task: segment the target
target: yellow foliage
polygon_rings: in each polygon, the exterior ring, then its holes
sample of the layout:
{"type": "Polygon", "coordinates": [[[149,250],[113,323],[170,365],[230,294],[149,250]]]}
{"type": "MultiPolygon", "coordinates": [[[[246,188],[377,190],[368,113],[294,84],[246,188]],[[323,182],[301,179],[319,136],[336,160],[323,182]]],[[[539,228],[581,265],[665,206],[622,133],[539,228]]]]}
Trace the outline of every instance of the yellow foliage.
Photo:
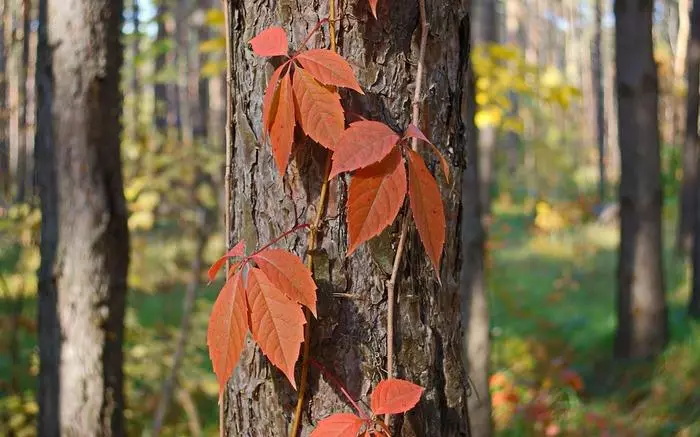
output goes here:
{"type": "Polygon", "coordinates": [[[205,20],[206,24],[213,27],[224,26],[225,24],[225,16],[221,9],[216,8],[212,8],[207,10],[205,20]]]}
{"type": "Polygon", "coordinates": [[[219,37],[213,38],[205,41],[201,43],[199,47],[201,52],[206,53],[213,53],[224,52],[226,48],[225,38],[222,36],[219,37]]]}

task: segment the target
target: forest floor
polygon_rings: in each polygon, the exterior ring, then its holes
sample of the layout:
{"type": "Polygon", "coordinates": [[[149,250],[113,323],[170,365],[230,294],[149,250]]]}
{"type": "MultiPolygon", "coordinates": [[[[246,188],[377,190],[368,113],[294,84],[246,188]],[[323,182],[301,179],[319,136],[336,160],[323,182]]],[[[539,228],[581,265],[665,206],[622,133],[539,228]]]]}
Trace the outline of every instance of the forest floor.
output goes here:
{"type": "MultiPolygon", "coordinates": [[[[616,361],[611,357],[615,325],[615,285],[617,228],[589,222],[564,226],[550,233],[534,229],[532,207],[496,201],[487,258],[493,343],[491,393],[499,436],[700,436],[700,324],[689,321],[684,313],[688,292],[688,274],[683,262],[673,254],[673,206],[667,206],[665,249],[666,276],[672,340],[664,354],[654,361],[616,361]]],[[[129,435],[142,435],[151,425],[163,379],[168,372],[179,326],[185,285],[177,282],[155,293],[131,292],[127,317],[127,379],[129,435]]],[[[187,353],[180,380],[183,388],[175,398],[165,435],[214,435],[217,423],[216,405],[217,385],[208,361],[205,339],[207,317],[218,287],[201,285],[187,353]]],[[[19,361],[11,365],[9,319],[17,301],[0,297],[0,428],[14,419],[15,427],[31,435],[36,406],[32,399],[37,368],[35,310],[35,298],[25,300],[17,339],[19,361]],[[22,390],[21,396],[9,396],[13,367],[22,390]]],[[[11,268],[0,250],[0,273],[11,268]]]]}

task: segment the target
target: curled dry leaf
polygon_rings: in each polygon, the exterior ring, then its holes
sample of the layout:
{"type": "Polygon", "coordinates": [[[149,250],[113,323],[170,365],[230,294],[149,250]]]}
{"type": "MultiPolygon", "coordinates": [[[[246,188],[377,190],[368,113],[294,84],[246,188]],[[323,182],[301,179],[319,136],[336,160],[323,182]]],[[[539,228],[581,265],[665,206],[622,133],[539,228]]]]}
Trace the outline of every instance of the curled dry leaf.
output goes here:
{"type": "Polygon", "coordinates": [[[294,97],[297,110],[297,117],[304,132],[316,142],[329,149],[334,150],[336,142],[343,132],[344,126],[344,112],[340,102],[340,97],[337,92],[331,90],[321,84],[309,74],[302,69],[297,68],[294,73],[293,82],[294,97]]]}
{"type": "Polygon", "coordinates": [[[279,27],[271,27],[264,30],[250,41],[253,51],[259,56],[266,57],[287,55],[289,49],[288,48],[287,35],[283,28],[279,27]]]}
{"type": "Polygon", "coordinates": [[[309,308],[316,317],[316,285],[312,277],[311,273],[297,256],[287,251],[279,249],[267,249],[252,257],[253,259],[270,281],[290,299],[309,308]]]}
{"type": "Polygon", "coordinates": [[[298,54],[295,58],[307,72],[322,84],[353,89],[359,93],[364,94],[359,84],[356,79],[352,68],[344,58],[331,50],[323,49],[312,49],[298,54]]]}
{"type": "Polygon", "coordinates": [[[397,414],[406,412],[413,408],[418,402],[424,390],[422,387],[405,380],[397,379],[388,379],[381,381],[375,388],[371,396],[371,407],[372,411],[375,415],[386,414],[397,414]]]}
{"type": "Polygon", "coordinates": [[[410,124],[406,130],[404,134],[404,138],[415,138],[424,142],[431,147],[432,151],[440,161],[441,167],[447,181],[449,184],[450,178],[450,170],[447,161],[440,151],[437,148],[425,135],[419,128],[412,124],[410,124]]]}
{"type": "Polygon", "coordinates": [[[214,304],[210,317],[207,332],[207,343],[210,357],[219,385],[220,396],[230,376],[238,363],[249,327],[241,269],[236,271],[237,265],[222,288],[214,304]]]}
{"type": "Polygon", "coordinates": [[[347,413],[338,413],[321,420],[311,434],[311,437],[357,437],[366,421],[353,414],[347,413]]]}
{"type": "Polygon", "coordinates": [[[263,271],[257,268],[250,268],[247,284],[247,300],[250,317],[250,329],[255,340],[271,363],[280,369],[287,377],[292,385],[296,389],[294,374],[294,367],[299,355],[300,347],[304,337],[303,328],[306,321],[300,306],[292,301],[270,281],[263,271]]]}
{"type": "Polygon", "coordinates": [[[225,264],[229,258],[242,257],[245,255],[245,241],[240,241],[228,252],[222,257],[215,262],[209,269],[207,275],[210,283],[214,280],[218,272],[225,264]]]}
{"type": "Polygon", "coordinates": [[[388,226],[394,221],[404,201],[407,190],[406,172],[400,150],[395,147],[382,161],[355,172],[351,179],[348,198],[348,257],[361,244],[382,232],[388,226]]]}
{"type": "Polygon", "coordinates": [[[336,145],[333,157],[333,166],[329,177],[332,178],[343,172],[355,170],[366,167],[383,159],[395,146],[401,138],[383,123],[372,121],[359,121],[354,123],[342,133],[336,145]]]}
{"type": "Polygon", "coordinates": [[[420,155],[412,150],[407,150],[409,174],[409,199],[415,223],[426,251],[435,269],[439,282],[440,270],[440,262],[445,239],[445,214],[440,192],[437,183],[425,165],[420,155]]]}

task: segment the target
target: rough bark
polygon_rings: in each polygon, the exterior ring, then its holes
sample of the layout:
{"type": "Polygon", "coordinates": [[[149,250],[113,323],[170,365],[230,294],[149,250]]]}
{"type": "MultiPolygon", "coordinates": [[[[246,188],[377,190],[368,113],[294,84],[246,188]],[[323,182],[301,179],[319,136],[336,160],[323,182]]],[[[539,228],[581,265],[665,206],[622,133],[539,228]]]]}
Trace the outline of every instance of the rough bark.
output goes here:
{"type": "Polygon", "coordinates": [[[698,139],[698,89],[700,85],[700,24],[696,21],[700,15],[700,6],[696,0],[691,13],[693,16],[691,32],[688,40],[687,63],[687,71],[686,126],[683,147],[683,178],[681,188],[681,199],[679,217],[677,249],[681,253],[687,254],[693,246],[693,242],[696,217],[699,204],[698,199],[698,150],[699,146],[698,139]]]}
{"type": "Polygon", "coordinates": [[[606,151],[605,106],[605,100],[603,80],[604,75],[603,70],[602,47],[602,20],[603,10],[602,0],[595,0],[594,28],[591,55],[592,87],[595,105],[596,121],[596,130],[598,149],[599,153],[598,158],[599,176],[598,193],[599,202],[603,203],[606,199],[606,151]]]}
{"type": "MultiPolygon", "coordinates": [[[[700,146],[700,141],[698,121],[700,106],[700,0],[694,0],[692,12],[692,26],[688,48],[688,62],[687,66],[688,82],[686,129],[685,138],[685,147],[693,149],[697,151],[700,146]]],[[[689,313],[696,318],[700,318],[700,270],[700,232],[696,232],[700,227],[697,223],[700,215],[696,210],[695,221],[693,260],[693,287],[692,294],[689,304],[689,313]]],[[[700,192],[697,188],[698,181],[696,177],[695,195],[700,197],[700,192]]],[[[696,155],[696,168],[700,165],[696,155]]],[[[700,201],[696,200],[696,208],[700,205],[700,201]]]]}
{"type": "Polygon", "coordinates": [[[660,155],[658,121],[658,76],[653,56],[652,23],[653,2],[649,0],[615,0],[617,89],[619,118],[619,137],[622,165],[619,191],[621,223],[621,234],[619,255],[617,304],[618,320],[616,352],[621,357],[644,357],[653,356],[663,349],[668,339],[667,308],[665,300],[662,260],[661,212],[663,200],[660,171],[660,155]]]}
{"type": "MultiPolygon", "coordinates": [[[[44,282],[52,282],[56,289],[59,332],[61,340],[58,372],[60,389],[57,395],[60,420],[60,434],[64,436],[125,436],[123,416],[123,324],[129,251],[126,206],[123,193],[120,152],[122,98],[119,85],[122,50],[120,39],[123,5],[122,0],[48,0],[48,44],[52,47],[53,95],[52,107],[53,151],[57,209],[45,211],[45,220],[55,224],[58,237],[56,251],[47,253],[49,259],[55,257],[44,282]]],[[[50,127],[44,126],[40,129],[48,137],[50,127]]],[[[48,338],[50,334],[43,332],[39,336],[48,338]]]]}
{"type": "MultiPolygon", "coordinates": [[[[296,159],[283,179],[278,176],[268,145],[262,143],[261,114],[262,96],[273,65],[253,55],[246,43],[264,28],[274,24],[283,26],[291,35],[291,47],[297,47],[319,20],[327,16],[327,5],[310,0],[278,1],[275,8],[253,0],[229,1],[234,11],[232,26],[235,67],[232,92],[235,129],[231,162],[233,178],[230,228],[235,240],[245,239],[249,248],[264,243],[297,224],[313,219],[326,152],[298,136],[296,159]]],[[[461,191],[459,183],[446,184],[441,182],[447,221],[446,244],[441,273],[442,287],[437,282],[416,233],[411,232],[398,285],[395,361],[397,375],[427,388],[421,402],[411,413],[393,420],[396,436],[468,436],[467,384],[461,360],[460,285],[461,255],[459,221],[461,191]]],[[[345,206],[347,179],[338,177],[331,183],[328,216],[322,232],[321,252],[316,259],[314,270],[319,288],[318,320],[312,320],[311,355],[343,381],[352,395],[367,401],[370,391],[385,374],[386,332],[385,282],[389,277],[393,255],[391,231],[356,251],[351,258],[346,258],[345,206]]],[[[410,123],[411,92],[407,89],[413,85],[419,36],[417,3],[380,3],[378,22],[371,18],[366,0],[352,0],[342,3],[337,16],[344,17],[338,29],[341,52],[356,68],[358,79],[365,86],[366,96],[343,92],[347,110],[375,119],[381,119],[398,130],[410,123]]],[[[429,2],[427,14],[431,27],[426,58],[426,98],[421,109],[424,129],[451,161],[454,181],[461,181],[467,133],[463,118],[463,79],[468,60],[468,2],[454,0],[446,2],[429,2]]],[[[278,371],[270,367],[262,354],[249,344],[229,385],[224,406],[226,435],[255,436],[286,435],[297,396],[278,371]]],[[[337,389],[311,368],[309,392],[304,406],[302,435],[308,436],[317,421],[333,412],[350,411],[337,389]]],[[[299,234],[285,245],[303,254],[307,237],[299,234]]],[[[325,32],[311,39],[310,46],[328,46],[325,32]]]]}
{"type": "Polygon", "coordinates": [[[484,200],[479,189],[484,182],[480,174],[482,161],[480,155],[483,151],[480,136],[483,130],[478,131],[473,120],[476,112],[475,89],[475,79],[471,68],[464,78],[463,122],[468,136],[466,140],[466,156],[468,164],[462,174],[462,202],[461,217],[462,261],[460,283],[462,296],[461,305],[463,326],[465,327],[463,360],[475,392],[468,399],[471,435],[475,437],[489,437],[493,434],[489,388],[490,338],[490,325],[484,268],[485,230],[483,219],[484,200]]]}

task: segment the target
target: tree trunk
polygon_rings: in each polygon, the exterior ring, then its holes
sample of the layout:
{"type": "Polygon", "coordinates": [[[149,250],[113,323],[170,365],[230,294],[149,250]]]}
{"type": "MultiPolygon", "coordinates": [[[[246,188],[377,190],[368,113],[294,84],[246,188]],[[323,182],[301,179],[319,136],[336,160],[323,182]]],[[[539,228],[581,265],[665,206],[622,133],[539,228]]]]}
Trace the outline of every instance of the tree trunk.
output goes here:
{"type": "MultiPolygon", "coordinates": [[[[700,51],[700,24],[691,19],[692,27],[688,43],[687,58],[687,82],[688,86],[686,108],[686,126],[683,147],[683,177],[681,189],[681,201],[680,205],[677,248],[680,253],[687,254],[693,246],[694,230],[698,206],[698,140],[698,99],[700,51]]],[[[695,0],[692,11],[693,18],[697,18],[700,14],[698,2],[695,0]]]]}
{"type": "MultiPolygon", "coordinates": [[[[167,130],[167,90],[166,85],[162,80],[158,80],[154,86],[154,123],[158,134],[165,135],[167,130]]],[[[160,73],[166,67],[166,59],[167,53],[162,47],[168,35],[166,29],[166,19],[165,15],[168,11],[164,0],[161,0],[157,8],[157,18],[158,28],[155,43],[158,47],[158,53],[155,60],[154,67],[156,74],[160,73]]]]}
{"type": "Polygon", "coordinates": [[[595,0],[594,31],[591,54],[592,89],[595,103],[597,141],[599,153],[598,159],[599,173],[599,181],[598,192],[599,202],[603,203],[606,199],[606,149],[605,118],[603,72],[602,45],[602,0],[595,0]]]}
{"type": "MultiPolygon", "coordinates": [[[[698,131],[698,120],[700,109],[700,0],[694,0],[691,20],[692,26],[688,48],[688,62],[687,66],[688,82],[686,129],[685,138],[685,148],[696,150],[696,170],[700,163],[697,159],[697,151],[700,146],[700,137],[698,131]]],[[[696,232],[700,227],[697,223],[700,215],[696,210],[695,221],[693,264],[693,287],[691,299],[689,305],[689,313],[696,318],[700,318],[700,232],[696,232]]],[[[696,177],[695,195],[700,197],[700,192],[697,188],[698,181],[696,177]]],[[[700,201],[696,200],[696,208],[700,205],[700,201]]]]}
{"type": "MultiPolygon", "coordinates": [[[[440,287],[415,231],[408,239],[397,290],[395,365],[397,377],[407,379],[427,388],[419,405],[405,416],[394,416],[394,436],[468,436],[467,382],[461,361],[460,284],[461,255],[460,238],[460,184],[467,138],[466,107],[463,85],[469,57],[468,2],[461,0],[429,2],[427,14],[430,26],[425,69],[426,97],[422,105],[423,129],[450,160],[453,172],[452,185],[441,183],[447,223],[440,287]]],[[[307,139],[297,141],[296,159],[283,179],[279,177],[268,146],[262,144],[261,101],[273,66],[248,50],[248,40],[270,25],[282,25],[292,37],[290,47],[297,47],[319,20],[328,16],[327,3],[307,0],[277,2],[274,8],[254,0],[228,1],[234,19],[231,24],[234,66],[232,85],[232,116],[235,123],[231,161],[233,180],[229,210],[233,212],[230,228],[234,240],[244,239],[251,248],[269,241],[294,225],[312,220],[318,198],[326,153],[307,139]]],[[[350,258],[345,258],[347,237],[345,204],[347,179],[337,178],[331,182],[328,210],[314,270],[319,290],[318,319],[311,322],[311,356],[343,381],[351,394],[367,402],[370,391],[386,374],[386,301],[384,295],[394,253],[389,232],[358,249],[350,258]]],[[[348,0],[338,11],[340,52],[350,60],[367,95],[344,93],[348,110],[402,129],[410,123],[411,87],[414,82],[419,34],[417,2],[379,4],[379,21],[372,19],[366,0],[348,0]]],[[[261,353],[249,344],[229,385],[223,406],[227,436],[285,436],[293,416],[296,393],[280,373],[269,365],[261,353]]],[[[308,436],[316,422],[332,413],[350,410],[337,388],[312,369],[302,416],[302,435],[308,436]]],[[[287,243],[301,254],[306,246],[306,237],[300,234],[287,243]]],[[[326,32],[312,37],[309,47],[328,46],[326,32]]]]}
{"type": "Polygon", "coordinates": [[[618,328],[616,340],[616,353],[623,357],[642,357],[653,356],[662,350],[668,340],[667,316],[662,265],[661,211],[663,200],[660,177],[660,156],[658,122],[658,77],[653,55],[652,28],[652,2],[645,0],[615,0],[617,88],[619,107],[619,138],[622,162],[621,182],[619,187],[621,228],[618,275],[618,328]]]}
{"type": "Polygon", "coordinates": [[[6,200],[5,198],[9,196],[11,181],[9,173],[9,155],[8,132],[8,125],[6,115],[8,111],[7,98],[6,40],[5,36],[6,26],[6,19],[8,12],[8,6],[4,0],[0,5],[0,200],[6,200]]]}
{"type": "Polygon", "coordinates": [[[42,372],[59,376],[58,381],[41,381],[51,385],[42,387],[40,400],[59,399],[55,405],[41,404],[46,408],[58,408],[58,416],[42,424],[50,435],[58,430],[63,436],[125,436],[123,416],[123,324],[129,251],[126,206],[124,198],[119,144],[122,101],[119,78],[122,61],[121,30],[123,4],[122,0],[48,0],[48,45],[53,48],[50,71],[43,66],[39,137],[42,153],[41,165],[52,177],[43,175],[42,198],[43,234],[49,241],[42,241],[42,291],[40,295],[41,329],[40,348],[51,354],[56,346],[51,343],[60,334],[60,358],[42,361],[42,372]],[[53,71],[53,100],[46,93],[47,75],[53,71]],[[56,326],[53,311],[57,312],[59,332],[46,332],[56,326]],[[45,111],[51,102],[52,127],[45,111]],[[56,307],[48,308],[49,298],[57,297],[56,307]]]}
{"type": "Polygon", "coordinates": [[[17,186],[16,201],[23,202],[26,198],[27,192],[31,189],[29,185],[32,181],[31,174],[31,162],[27,139],[27,123],[26,125],[27,116],[26,112],[27,106],[27,75],[29,56],[30,6],[30,0],[23,0],[21,10],[20,21],[22,24],[20,61],[17,67],[17,108],[16,106],[18,129],[17,135],[18,145],[17,144],[18,154],[17,186]]]}
{"type": "Polygon", "coordinates": [[[462,358],[476,393],[468,398],[471,435],[475,437],[489,437],[493,434],[489,388],[490,352],[490,328],[488,304],[484,271],[485,227],[483,217],[484,199],[479,189],[484,182],[480,176],[481,164],[485,162],[479,155],[484,151],[480,136],[483,131],[477,131],[474,120],[476,112],[475,89],[475,80],[470,67],[465,78],[465,108],[463,122],[468,135],[465,142],[467,165],[463,172],[462,181],[461,238],[462,261],[460,281],[462,298],[461,307],[464,330],[463,344],[465,349],[462,358]]]}

